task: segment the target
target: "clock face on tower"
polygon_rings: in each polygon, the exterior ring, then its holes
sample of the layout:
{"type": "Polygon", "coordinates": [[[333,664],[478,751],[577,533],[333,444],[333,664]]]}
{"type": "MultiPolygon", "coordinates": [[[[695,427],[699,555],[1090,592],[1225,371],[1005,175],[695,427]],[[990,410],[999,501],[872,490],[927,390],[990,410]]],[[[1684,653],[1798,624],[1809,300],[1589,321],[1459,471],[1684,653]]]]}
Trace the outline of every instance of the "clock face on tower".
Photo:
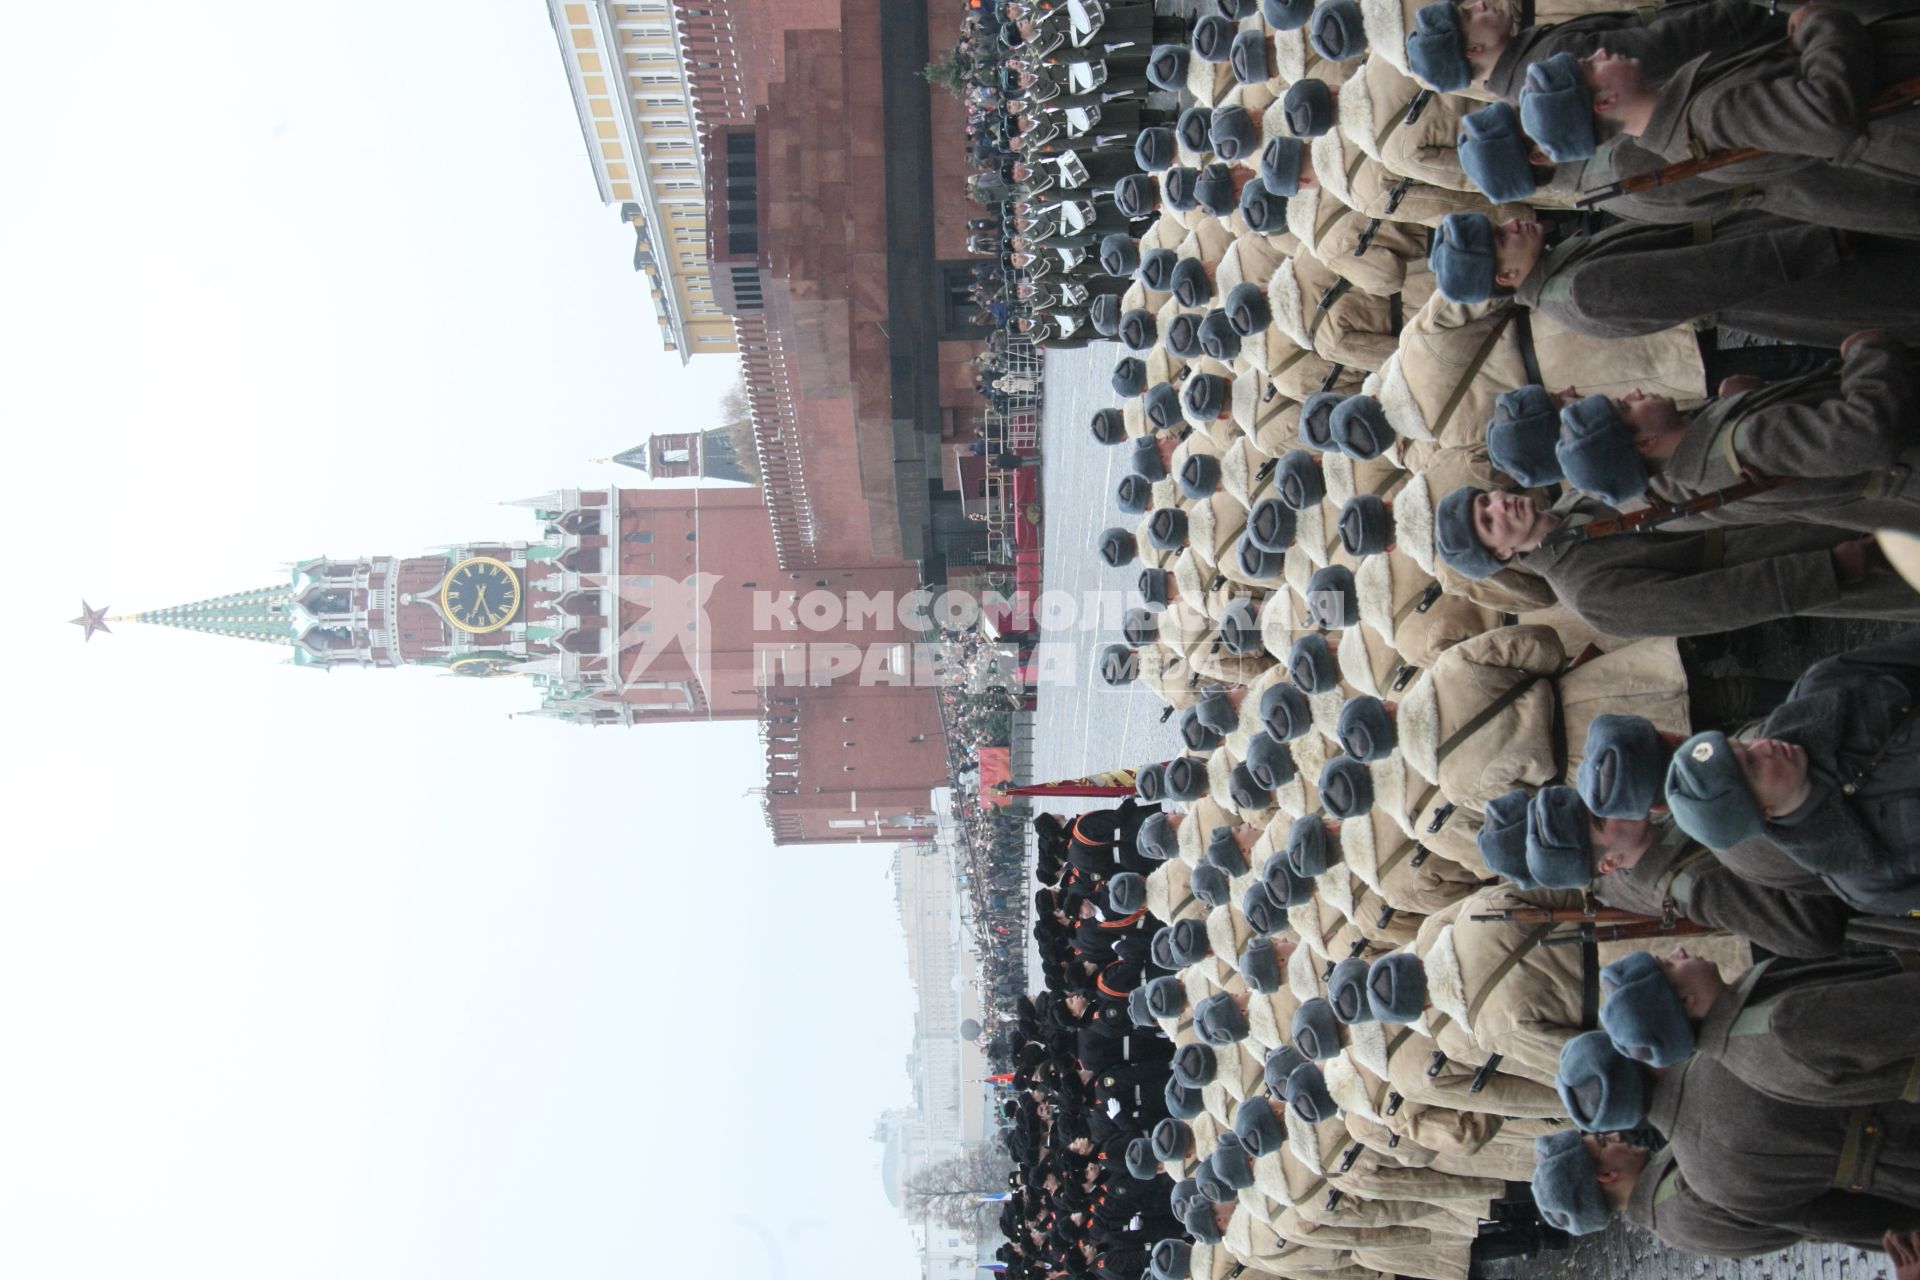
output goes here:
{"type": "Polygon", "coordinates": [[[449,573],[441,589],[441,602],[444,613],[453,626],[464,632],[479,634],[494,631],[506,625],[517,613],[521,596],[521,583],[514,570],[503,561],[489,557],[471,557],[456,564],[449,573]]]}

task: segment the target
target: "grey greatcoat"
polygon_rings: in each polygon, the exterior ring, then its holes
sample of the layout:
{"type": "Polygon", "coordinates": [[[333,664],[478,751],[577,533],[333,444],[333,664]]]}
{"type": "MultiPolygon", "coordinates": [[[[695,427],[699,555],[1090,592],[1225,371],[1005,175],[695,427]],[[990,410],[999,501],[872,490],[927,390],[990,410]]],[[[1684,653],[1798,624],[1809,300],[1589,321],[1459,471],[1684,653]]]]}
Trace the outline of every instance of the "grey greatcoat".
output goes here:
{"type": "MultiPolygon", "coordinates": [[[[1738,524],[1799,520],[1870,532],[1883,528],[1920,532],[1920,484],[1913,481],[1914,464],[1920,461],[1920,409],[1911,358],[1902,346],[1881,337],[1858,341],[1841,366],[1714,401],[1696,412],[1673,456],[1651,480],[1648,492],[1668,501],[1682,501],[1739,484],[1746,475],[1795,479],[1795,483],[1755,494],[1700,517],[1717,523],[1738,524]]],[[[1914,208],[1920,208],[1920,187],[1916,187],[1914,208]]]]}
{"type": "Polygon", "coordinates": [[[1831,896],[1787,891],[1743,879],[1702,846],[1692,842],[1676,824],[1661,825],[1653,845],[1635,864],[1600,877],[1594,884],[1594,895],[1608,906],[1658,918],[1670,909],[1675,916],[1739,935],[1777,955],[1812,959],[1840,954],[1852,910],[1831,896]]]}
{"type": "Polygon", "coordinates": [[[1873,1249],[1885,1231],[1920,1228],[1920,1105],[1896,1102],[1867,1107],[1785,1103],[1752,1089],[1714,1059],[1697,1056],[1668,1071],[1654,1087],[1646,1121],[1666,1136],[1688,1185],[1706,1201],[1747,1222],[1777,1227],[1808,1239],[1836,1241],[1873,1249]]]}
{"type": "Polygon", "coordinates": [[[1865,26],[1853,12],[1822,5],[1805,20],[1790,44],[1715,73],[1709,53],[1682,65],[1661,87],[1659,101],[1638,143],[1669,161],[1684,161],[1703,151],[1757,147],[1767,155],[1710,172],[1712,180],[1725,184],[1797,185],[1817,193],[1823,176],[1837,169],[1857,169],[1893,180],[1879,205],[1852,209],[1849,201],[1834,201],[1826,224],[1912,236],[1914,190],[1905,184],[1920,182],[1920,121],[1904,109],[1870,121],[1864,113],[1879,86],[1910,77],[1920,66],[1920,43],[1865,26]]]}
{"type": "MultiPolygon", "coordinates": [[[[1561,602],[1601,633],[1621,637],[1706,634],[1802,614],[1920,622],[1920,597],[1895,576],[1875,573],[1856,583],[1842,585],[1828,550],[1854,533],[1810,524],[1784,524],[1690,532],[1624,533],[1578,541],[1548,543],[1516,557],[1518,565],[1545,578],[1561,602]]],[[[1590,499],[1574,495],[1555,509],[1573,521],[1610,516],[1612,510],[1590,499]]]]}
{"type": "Polygon", "coordinates": [[[1513,37],[1480,87],[1492,95],[1516,104],[1529,66],[1564,50],[1583,58],[1602,47],[1619,55],[1639,58],[1650,82],[1665,78],[1688,59],[1705,51],[1714,58],[1724,57],[1783,32],[1784,26],[1762,7],[1739,0],[1673,0],[1657,9],[1658,19],[1648,23],[1645,10],[1623,5],[1619,10],[1580,15],[1554,24],[1525,27],[1513,37]]]}
{"type": "Polygon", "coordinates": [[[1766,824],[1766,838],[1807,870],[1819,876],[1836,895],[1863,912],[1900,916],[1920,910],[1920,735],[1915,732],[1914,708],[1920,696],[1920,630],[1909,630],[1896,638],[1823,660],[1809,669],[1760,729],[1759,736],[1790,741],[1806,750],[1813,784],[1811,798],[1796,811],[1766,824]]]}
{"type": "Polygon", "coordinates": [[[1881,327],[1906,342],[1920,342],[1920,312],[1910,282],[1920,276],[1920,243],[1855,233],[1847,237],[1831,229],[1792,222],[1767,213],[1740,212],[1698,226],[1621,224],[1588,236],[1572,236],[1544,254],[1517,290],[1517,301],[1591,337],[1611,338],[1644,334],[1682,323],[1722,324],[1788,342],[1836,346],[1853,331],[1881,327]]]}
{"type": "Polygon", "coordinates": [[[1670,1146],[1655,1151],[1637,1180],[1623,1213],[1627,1220],[1675,1248],[1701,1254],[1726,1257],[1744,1257],[1773,1252],[1801,1242],[1805,1238],[1800,1232],[1778,1224],[1748,1221],[1704,1199],[1687,1181],[1670,1146]]]}
{"type": "Polygon", "coordinates": [[[1802,1103],[1811,1099],[1830,1106],[1920,1101],[1920,981],[1920,971],[1909,952],[1802,962],[1774,959],[1761,961],[1714,1002],[1698,1030],[1696,1052],[1714,1059],[1749,1086],[1783,1102],[1802,1103]]]}

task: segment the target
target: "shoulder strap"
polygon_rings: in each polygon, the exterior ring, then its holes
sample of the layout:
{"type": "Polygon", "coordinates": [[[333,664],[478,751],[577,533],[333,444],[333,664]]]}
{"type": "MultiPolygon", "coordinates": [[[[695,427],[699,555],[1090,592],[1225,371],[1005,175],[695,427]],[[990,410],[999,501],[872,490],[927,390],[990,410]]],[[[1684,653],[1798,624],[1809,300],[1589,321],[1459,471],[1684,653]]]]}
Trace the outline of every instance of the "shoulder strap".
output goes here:
{"type": "Polygon", "coordinates": [[[1920,701],[1898,709],[1897,719],[1870,759],[1843,784],[1841,789],[1844,795],[1851,797],[1857,793],[1860,787],[1877,769],[1883,761],[1895,742],[1912,722],[1920,708],[1920,701]]]}
{"type": "Polygon", "coordinates": [[[1452,414],[1458,407],[1481,368],[1490,356],[1500,337],[1519,309],[1510,305],[1506,312],[1492,325],[1452,389],[1447,400],[1434,421],[1431,432],[1437,440],[1452,414]]]}
{"type": "Polygon", "coordinates": [[[1878,1148],[1878,1143],[1870,1143],[1866,1140],[1878,1137],[1879,1124],[1874,1123],[1873,1109],[1869,1106],[1858,1106],[1848,1112],[1846,1132],[1831,1184],[1834,1188],[1851,1192],[1864,1191],[1869,1176],[1874,1152],[1869,1150],[1863,1154],[1863,1148],[1878,1148]]]}
{"type": "Polygon", "coordinates": [[[1529,310],[1517,306],[1512,308],[1515,334],[1527,382],[1534,385],[1544,385],[1534,340],[1529,310]]]}
{"type": "Polygon", "coordinates": [[[1447,738],[1440,746],[1436,755],[1436,765],[1443,762],[1457,749],[1531,688],[1542,677],[1528,672],[1496,698],[1487,704],[1464,725],[1447,738]]]}
{"type": "Polygon", "coordinates": [[[1678,857],[1657,882],[1656,891],[1662,901],[1663,917],[1670,917],[1678,913],[1678,903],[1686,897],[1692,878],[1688,868],[1709,854],[1705,847],[1698,847],[1678,857]]]}
{"type": "Polygon", "coordinates": [[[1491,994],[1524,958],[1530,952],[1535,949],[1554,927],[1551,922],[1536,927],[1528,933],[1520,943],[1507,953],[1493,970],[1469,1003],[1467,1009],[1467,1029],[1470,1035],[1472,1026],[1491,994]]]}

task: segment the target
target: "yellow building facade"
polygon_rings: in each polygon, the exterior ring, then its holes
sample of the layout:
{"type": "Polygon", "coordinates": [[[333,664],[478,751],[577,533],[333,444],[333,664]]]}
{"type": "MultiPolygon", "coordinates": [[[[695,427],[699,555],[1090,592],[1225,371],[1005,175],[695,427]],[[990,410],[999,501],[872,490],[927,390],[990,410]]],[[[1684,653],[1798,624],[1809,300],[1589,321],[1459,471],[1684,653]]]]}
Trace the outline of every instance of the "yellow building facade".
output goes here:
{"type": "Polygon", "coordinates": [[[683,362],[698,354],[738,352],[733,323],[716,305],[705,250],[707,239],[702,163],[686,69],[676,42],[669,1],[547,0],[600,197],[635,228],[634,268],[647,277],[665,349],[678,352],[683,362]]]}

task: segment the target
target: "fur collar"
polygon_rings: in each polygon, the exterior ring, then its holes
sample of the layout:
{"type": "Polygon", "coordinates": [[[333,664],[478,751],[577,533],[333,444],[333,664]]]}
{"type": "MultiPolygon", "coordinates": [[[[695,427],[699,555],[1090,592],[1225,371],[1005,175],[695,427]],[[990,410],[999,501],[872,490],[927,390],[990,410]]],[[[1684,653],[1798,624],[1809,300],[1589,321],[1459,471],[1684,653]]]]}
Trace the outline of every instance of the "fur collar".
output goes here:
{"type": "Polygon", "coordinates": [[[1330,1094],[1337,1105],[1344,1111],[1378,1123],[1382,1122],[1372,1106],[1367,1083],[1347,1057],[1343,1055],[1324,1064],[1323,1073],[1330,1094]]]}
{"type": "MultiPolygon", "coordinates": [[[[1176,859],[1163,864],[1146,877],[1146,909],[1153,918],[1163,924],[1170,924],[1180,916],[1173,912],[1174,904],[1189,895],[1189,884],[1186,866],[1176,859]],[[1179,872],[1176,879],[1175,868],[1179,872]]],[[[1189,908],[1183,908],[1181,914],[1185,914],[1189,908]]]]}
{"type": "Polygon", "coordinates": [[[1312,350],[1306,327],[1306,314],[1301,290],[1291,259],[1281,261],[1270,278],[1268,288],[1268,300],[1273,319],[1273,327],[1303,350],[1312,350]]]}
{"type": "Polygon", "coordinates": [[[1218,530],[1215,510],[1210,500],[1194,502],[1188,509],[1188,544],[1195,554],[1210,566],[1217,565],[1219,559],[1217,546],[1218,530]]]}
{"type": "Polygon", "coordinates": [[[1121,406],[1124,427],[1128,438],[1136,440],[1151,433],[1144,412],[1143,398],[1135,397],[1127,400],[1121,406]]]}
{"type": "MultiPolygon", "coordinates": [[[[1257,372],[1245,371],[1236,376],[1231,383],[1231,411],[1234,422],[1244,432],[1250,432],[1257,419],[1261,408],[1260,399],[1264,380],[1257,372]]],[[[1243,359],[1247,351],[1263,349],[1263,344],[1257,340],[1247,344],[1243,349],[1243,359]]]]}
{"type": "Polygon", "coordinates": [[[1316,251],[1318,247],[1314,235],[1317,226],[1319,195],[1317,188],[1309,188],[1288,199],[1285,222],[1288,230],[1308,251],[1316,251]]]}
{"type": "Polygon", "coordinates": [[[1396,548],[1407,553],[1428,576],[1435,575],[1434,506],[1429,483],[1423,473],[1415,473],[1396,498],[1393,505],[1396,548]]]}
{"type": "Polygon", "coordinates": [[[1397,434],[1407,439],[1419,441],[1433,441],[1435,437],[1408,381],[1400,350],[1396,350],[1388,358],[1378,372],[1378,398],[1389,424],[1397,434]]]}
{"type": "Polygon", "coordinates": [[[1250,1039],[1268,1049],[1274,1048],[1287,1041],[1287,1029],[1279,1026],[1271,997],[1255,993],[1249,997],[1247,1013],[1250,1039]]]}
{"type": "Polygon", "coordinates": [[[1204,852],[1205,834],[1202,830],[1203,824],[1197,812],[1189,811],[1176,832],[1179,859],[1191,867],[1199,866],[1204,852]]]}
{"type": "Polygon", "coordinates": [[[1224,64],[1209,63],[1197,56],[1190,58],[1187,69],[1186,90],[1195,100],[1197,105],[1211,109],[1217,102],[1221,87],[1219,74],[1224,68],[1224,64]]]}
{"type": "Polygon", "coordinates": [[[1357,1023],[1348,1028],[1348,1053],[1353,1061],[1380,1080],[1388,1076],[1387,1029],[1385,1024],[1370,1021],[1357,1023]]]}
{"type": "Polygon", "coordinates": [[[1229,786],[1231,770],[1236,762],[1224,746],[1209,754],[1206,761],[1206,771],[1209,789],[1209,796],[1216,805],[1229,810],[1233,809],[1229,786]]]}
{"type": "Polygon", "coordinates": [[[1222,299],[1234,288],[1245,281],[1240,239],[1236,239],[1224,252],[1216,269],[1214,279],[1216,296],[1222,299]]]}
{"type": "Polygon", "coordinates": [[[1314,139],[1310,145],[1311,160],[1316,178],[1322,189],[1350,210],[1358,207],[1346,172],[1349,161],[1345,140],[1336,128],[1314,139]]]}
{"type": "MultiPolygon", "coordinates": [[[[1197,1119],[1209,1119],[1223,1125],[1229,1125],[1235,1104],[1221,1079],[1202,1087],[1201,1093],[1206,1115],[1197,1119]]],[[[1191,1174],[1192,1168],[1183,1171],[1183,1176],[1191,1174]]]]}
{"type": "Polygon", "coordinates": [[[1383,553],[1366,557],[1360,561],[1355,573],[1358,613],[1362,623],[1391,647],[1394,637],[1394,606],[1391,555],[1383,553]]]}
{"type": "MultiPolygon", "coordinates": [[[[1254,1086],[1247,1076],[1250,1060],[1237,1044],[1222,1049],[1221,1082],[1227,1094],[1238,1104],[1244,1101],[1254,1086]]],[[[1231,1110],[1222,1121],[1223,1127],[1230,1127],[1231,1110]]],[[[1263,1081],[1263,1075],[1255,1072],[1255,1079],[1263,1081]]]]}
{"type": "Polygon", "coordinates": [[[1171,569],[1179,595],[1180,600],[1192,607],[1197,612],[1205,613],[1207,595],[1205,583],[1195,557],[1189,554],[1179,554],[1173,558],[1171,569]]]}
{"type": "Polygon", "coordinates": [[[1333,753],[1327,740],[1316,734],[1306,734],[1289,744],[1301,778],[1316,781],[1333,753]]]}
{"type": "Polygon", "coordinates": [[[1293,634],[1298,629],[1296,597],[1288,590],[1273,590],[1258,614],[1263,647],[1277,660],[1284,661],[1288,654],[1293,634]]]}
{"type": "MultiPolygon", "coordinates": [[[[1262,863],[1250,853],[1250,870],[1241,876],[1230,879],[1229,884],[1231,899],[1236,904],[1242,901],[1247,893],[1258,880],[1257,872],[1262,863]]],[[[1238,952],[1234,958],[1237,979],[1238,952]]],[[[1245,979],[1239,979],[1243,984],[1245,979]]]]}
{"type": "Polygon", "coordinates": [[[1299,774],[1274,792],[1275,806],[1288,817],[1296,819],[1306,814],[1312,807],[1303,768],[1299,774]]]}
{"type": "Polygon", "coordinates": [[[1337,687],[1320,694],[1308,695],[1312,721],[1318,733],[1329,743],[1338,743],[1337,720],[1345,699],[1341,690],[1337,687]]]}
{"type": "Polygon", "coordinates": [[[1256,1189],[1276,1203],[1291,1208],[1295,1202],[1286,1178],[1284,1159],[1278,1151],[1254,1159],[1252,1166],[1256,1189]]]}
{"type": "MultiPolygon", "coordinates": [[[[1317,567],[1300,539],[1296,539],[1295,544],[1289,547],[1283,558],[1282,576],[1288,588],[1288,593],[1302,602],[1298,614],[1296,631],[1309,629],[1310,625],[1304,610],[1304,598],[1308,583],[1317,567]]],[[[1277,655],[1284,661],[1287,656],[1287,650],[1283,650],[1277,655]]]]}
{"type": "Polygon", "coordinates": [[[1471,1035],[1472,1029],[1467,1018],[1467,1000],[1465,982],[1458,955],[1454,932],[1455,926],[1451,923],[1443,927],[1426,954],[1422,957],[1431,1005],[1449,1016],[1466,1034],[1471,1035]]]}
{"type": "MultiPolygon", "coordinates": [[[[1289,924],[1312,955],[1323,962],[1327,957],[1325,936],[1320,917],[1320,902],[1310,898],[1307,902],[1288,908],[1289,924]]],[[[1289,983],[1294,980],[1296,969],[1308,969],[1312,966],[1297,966],[1289,964],[1289,983]]],[[[1312,996],[1300,996],[1303,1001],[1312,996]]]]}
{"type": "MultiPolygon", "coordinates": [[[[1193,1007],[1213,993],[1214,987],[1205,971],[1206,966],[1191,966],[1181,971],[1179,975],[1186,994],[1187,1006],[1181,1015],[1182,1019],[1190,1022],[1193,1007]]],[[[1176,1040],[1181,1042],[1196,1038],[1197,1033],[1184,1036],[1176,1036],[1176,1040]]]]}
{"type": "MultiPolygon", "coordinates": [[[[1235,240],[1231,247],[1232,255],[1237,258],[1242,279],[1263,280],[1269,279],[1281,260],[1287,256],[1280,248],[1278,240],[1262,234],[1249,232],[1235,240]]],[[[1222,299],[1226,295],[1227,287],[1216,274],[1216,291],[1222,299]]]]}
{"type": "MultiPolygon", "coordinates": [[[[1363,628],[1347,632],[1341,646],[1334,652],[1341,679],[1358,693],[1380,697],[1379,688],[1372,669],[1373,662],[1370,643],[1363,628]]],[[[1362,594],[1362,621],[1366,620],[1365,598],[1362,594]]]]}
{"type": "Polygon", "coordinates": [[[1428,783],[1437,783],[1439,767],[1438,753],[1441,742],[1441,723],[1432,669],[1422,672],[1398,707],[1396,715],[1397,736],[1401,755],[1428,783]]]}
{"type": "Polygon", "coordinates": [[[1222,455],[1222,488],[1243,507],[1250,508],[1270,485],[1270,480],[1257,480],[1255,476],[1258,469],[1267,459],[1244,437],[1232,444],[1222,455]]]}
{"type": "Polygon", "coordinates": [[[1344,864],[1336,863],[1315,880],[1316,895],[1346,918],[1351,919],[1355,909],[1355,898],[1352,876],[1344,864]]]}
{"type": "Polygon", "coordinates": [[[1328,562],[1328,536],[1323,504],[1315,504],[1297,513],[1296,528],[1296,545],[1302,549],[1315,568],[1325,567],[1328,562]]]}
{"type": "Polygon", "coordinates": [[[1287,967],[1288,992],[1298,1004],[1303,1004],[1324,994],[1320,975],[1321,963],[1306,962],[1295,964],[1290,961],[1287,967]]]}
{"type": "Polygon", "coordinates": [[[1289,1114],[1287,1128],[1287,1148],[1298,1162],[1314,1175],[1324,1177],[1324,1166],[1314,1126],[1301,1122],[1296,1115],[1289,1114]]]}
{"type": "Polygon", "coordinates": [[[1150,490],[1150,504],[1155,508],[1176,506],[1181,504],[1181,495],[1175,481],[1170,478],[1152,483],[1150,490]]]}
{"type": "Polygon", "coordinates": [[[1308,68],[1308,47],[1306,39],[1306,28],[1272,32],[1275,55],[1275,77],[1291,84],[1305,78],[1308,68]]]}
{"type": "Polygon", "coordinates": [[[1378,54],[1389,64],[1404,74],[1410,74],[1405,53],[1406,21],[1401,0],[1361,0],[1361,11],[1370,51],[1378,54]]]}
{"type": "Polygon", "coordinates": [[[1397,751],[1386,760],[1375,762],[1369,770],[1374,786],[1376,809],[1385,812],[1407,835],[1413,835],[1414,818],[1407,814],[1408,799],[1406,783],[1408,768],[1401,753],[1397,751]]]}
{"type": "Polygon", "coordinates": [[[1325,504],[1336,512],[1355,495],[1355,468],[1353,459],[1344,454],[1329,452],[1321,456],[1322,470],[1326,488],[1325,504]]]}
{"type": "MultiPolygon", "coordinates": [[[[1252,1216],[1245,1211],[1236,1211],[1230,1218],[1223,1232],[1222,1247],[1235,1258],[1247,1258],[1254,1254],[1251,1228],[1252,1216]]],[[[1211,1246],[1195,1243],[1189,1256],[1189,1276],[1210,1280],[1211,1246]],[[1202,1249],[1208,1250],[1203,1258],[1202,1249]],[[1208,1264],[1203,1270],[1203,1260],[1208,1264]]]]}
{"type": "Polygon", "coordinates": [[[1352,819],[1342,823],[1339,834],[1343,863],[1360,880],[1376,892],[1381,891],[1377,867],[1378,853],[1370,814],[1368,817],[1352,819]]]}
{"type": "Polygon", "coordinates": [[[1375,141],[1377,129],[1367,67],[1363,65],[1342,84],[1335,100],[1337,126],[1350,145],[1356,146],[1376,160],[1382,159],[1375,141]]]}
{"type": "Polygon", "coordinates": [[[1237,909],[1229,904],[1213,908],[1206,920],[1206,932],[1214,957],[1219,959],[1238,958],[1236,942],[1237,929],[1234,917],[1237,909]]]}

